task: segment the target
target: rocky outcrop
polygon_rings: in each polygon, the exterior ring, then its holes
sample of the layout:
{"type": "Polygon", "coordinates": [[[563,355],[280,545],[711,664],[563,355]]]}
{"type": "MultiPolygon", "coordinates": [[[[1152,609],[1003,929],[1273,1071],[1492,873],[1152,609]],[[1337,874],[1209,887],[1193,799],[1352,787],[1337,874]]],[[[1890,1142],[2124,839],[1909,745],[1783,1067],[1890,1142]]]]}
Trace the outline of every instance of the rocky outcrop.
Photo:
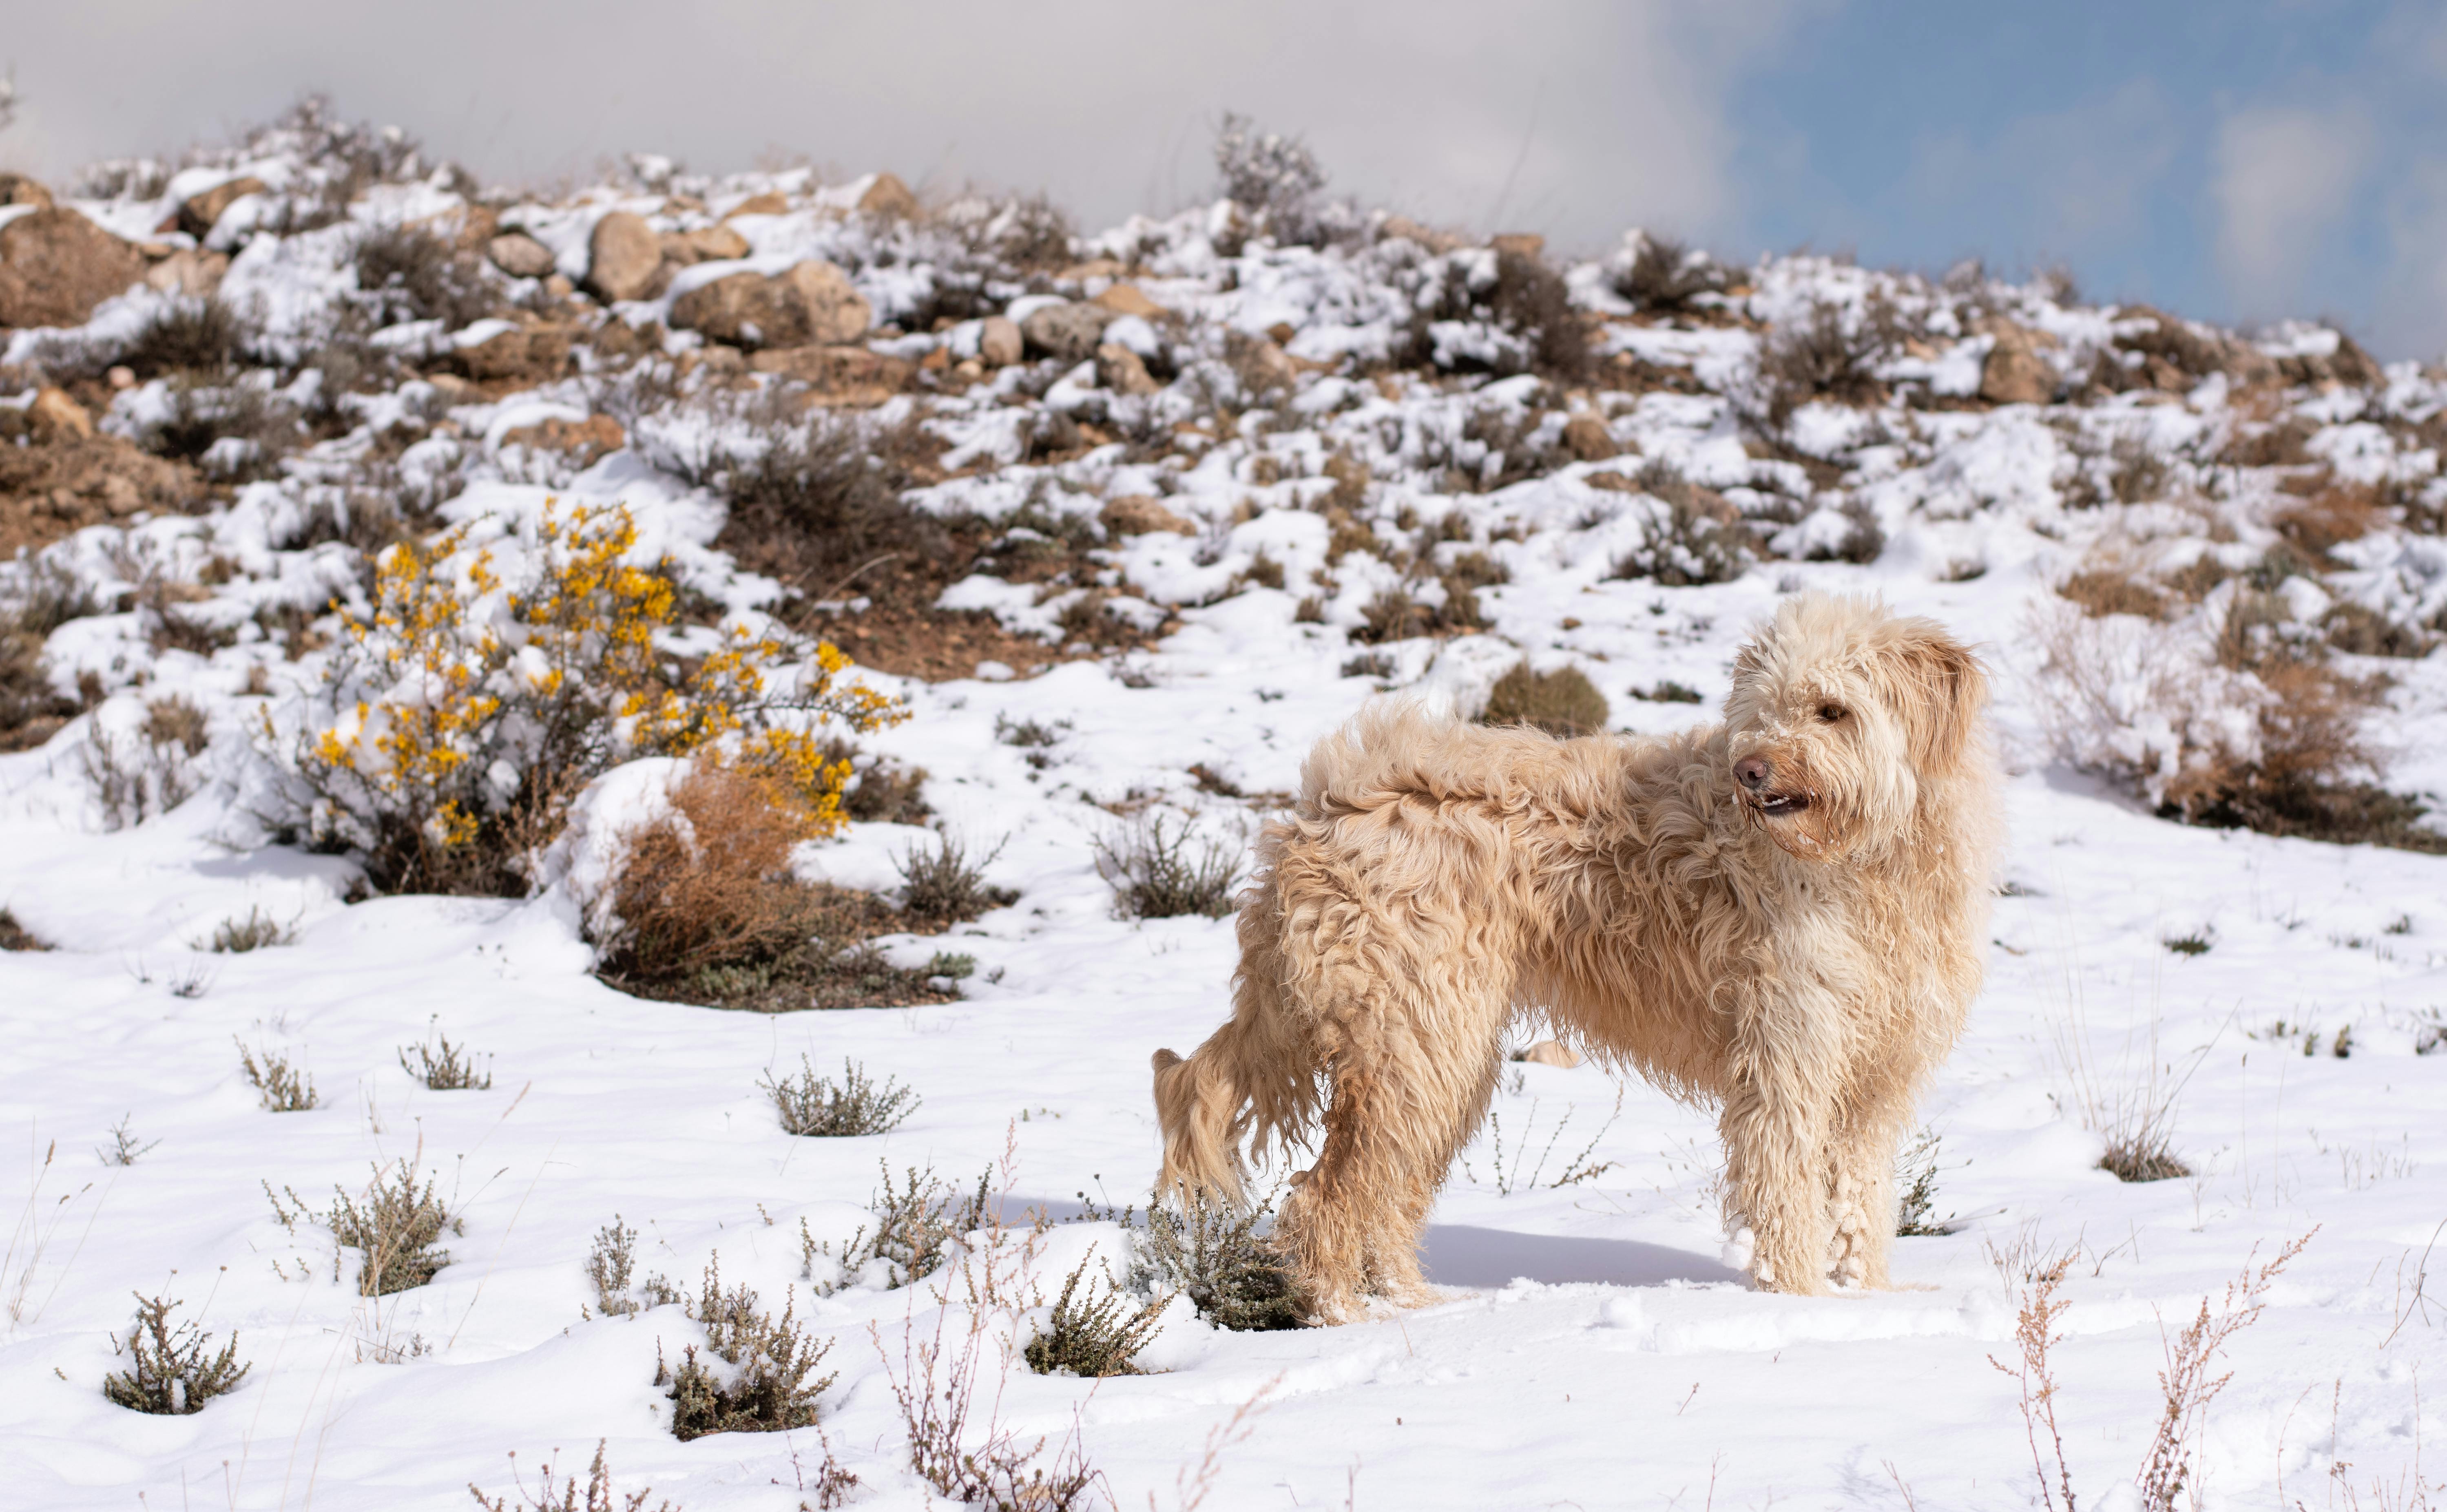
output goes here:
{"type": "Polygon", "coordinates": [[[748,350],[835,345],[860,339],[872,324],[872,310],[838,267],[812,258],[773,276],[749,272],[733,274],[689,291],[673,300],[670,324],[678,329],[696,331],[709,339],[748,350]]]}
{"type": "Polygon", "coordinates": [[[1063,303],[1045,306],[1032,312],[1018,324],[1029,350],[1072,364],[1093,356],[1106,325],[1117,317],[1116,312],[1098,305],[1083,303],[1063,303]]]}
{"type": "Polygon", "coordinates": [[[269,186],[257,178],[247,176],[229,180],[191,197],[180,205],[176,215],[176,228],[200,241],[207,237],[230,205],[241,198],[269,192],[269,186]]]}
{"type": "Polygon", "coordinates": [[[759,350],[749,358],[749,369],[806,386],[813,402],[833,406],[864,406],[881,404],[908,387],[916,373],[915,364],[857,346],[806,346],[759,350]]]}
{"type": "Polygon", "coordinates": [[[1134,536],[1156,532],[1195,535],[1198,529],[1192,521],[1172,511],[1152,496],[1129,495],[1108,500],[1101,512],[1100,520],[1108,534],[1113,536],[1134,536]]]}
{"type": "Polygon", "coordinates": [[[485,253],[490,261],[503,272],[514,277],[542,278],[555,272],[556,260],[551,251],[541,242],[522,232],[512,231],[492,236],[485,244],[485,253]]]}
{"type": "Polygon", "coordinates": [[[0,223],[0,327],[75,326],[86,321],[95,307],[144,278],[145,261],[134,246],[113,236],[72,209],[46,208],[0,223]]]}
{"type": "Polygon", "coordinates": [[[662,286],[663,255],[659,240],[644,217],[630,212],[615,211],[599,218],[590,235],[587,287],[606,303],[649,298],[662,286]]]}

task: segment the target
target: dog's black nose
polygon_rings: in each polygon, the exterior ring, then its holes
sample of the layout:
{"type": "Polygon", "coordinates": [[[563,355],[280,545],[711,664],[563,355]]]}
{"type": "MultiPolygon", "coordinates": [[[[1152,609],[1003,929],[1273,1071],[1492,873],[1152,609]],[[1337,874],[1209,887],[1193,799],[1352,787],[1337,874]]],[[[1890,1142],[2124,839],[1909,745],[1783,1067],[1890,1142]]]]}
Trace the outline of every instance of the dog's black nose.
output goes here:
{"type": "Polygon", "coordinates": [[[1733,770],[1736,778],[1745,787],[1755,790],[1765,787],[1771,780],[1773,773],[1771,765],[1764,758],[1754,755],[1736,763],[1733,770]]]}

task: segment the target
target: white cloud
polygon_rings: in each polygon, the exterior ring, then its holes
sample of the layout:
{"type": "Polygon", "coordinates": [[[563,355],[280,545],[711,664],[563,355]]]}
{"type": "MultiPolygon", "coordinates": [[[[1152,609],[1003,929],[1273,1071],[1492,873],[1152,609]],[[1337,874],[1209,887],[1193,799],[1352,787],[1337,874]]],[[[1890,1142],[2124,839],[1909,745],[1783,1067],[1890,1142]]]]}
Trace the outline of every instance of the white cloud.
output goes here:
{"type": "Polygon", "coordinates": [[[2308,271],[2352,203],[2354,193],[2369,165],[2373,147],[2371,124],[2361,110],[2259,107],[2233,112],[2221,120],[2214,150],[2211,193],[2219,211],[2218,261],[2235,298],[2248,314],[2274,313],[2305,295],[2308,271]]]}
{"type": "Polygon", "coordinates": [[[1308,138],[1338,188],[1486,230],[1493,219],[1589,246],[1641,219],[1696,232],[1724,229],[1735,211],[1729,89],[1804,0],[1743,0],[1699,9],[1663,0],[1530,0],[1499,9],[1450,0],[1338,5],[1266,0],[1227,7],[1163,8],[1066,0],[1019,8],[988,0],[942,0],[924,6],[721,0],[677,9],[645,0],[605,0],[578,12],[489,0],[436,0],[409,10],[332,5],[323,0],[233,0],[206,10],[179,0],[82,0],[12,16],[8,46],[42,129],[0,138],[0,155],[39,150],[38,170],[59,178],[92,157],[168,149],[275,112],[302,89],[328,89],[346,114],[397,123],[487,176],[515,180],[579,172],[622,150],[661,150],[708,170],[745,166],[777,145],[851,173],[888,166],[910,180],[1047,189],[1092,225],[1196,198],[1211,186],[1210,131],[1226,108],[1308,138]]]}

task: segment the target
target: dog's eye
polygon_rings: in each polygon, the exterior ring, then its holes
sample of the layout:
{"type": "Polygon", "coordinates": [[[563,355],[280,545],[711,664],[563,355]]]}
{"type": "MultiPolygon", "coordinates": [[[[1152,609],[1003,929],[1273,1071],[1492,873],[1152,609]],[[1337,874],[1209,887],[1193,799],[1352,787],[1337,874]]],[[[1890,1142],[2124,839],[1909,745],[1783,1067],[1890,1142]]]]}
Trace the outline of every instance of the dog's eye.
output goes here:
{"type": "Polygon", "coordinates": [[[1816,712],[1820,720],[1829,723],[1838,722],[1845,717],[1846,711],[1841,706],[1830,703],[1821,705],[1816,712]]]}

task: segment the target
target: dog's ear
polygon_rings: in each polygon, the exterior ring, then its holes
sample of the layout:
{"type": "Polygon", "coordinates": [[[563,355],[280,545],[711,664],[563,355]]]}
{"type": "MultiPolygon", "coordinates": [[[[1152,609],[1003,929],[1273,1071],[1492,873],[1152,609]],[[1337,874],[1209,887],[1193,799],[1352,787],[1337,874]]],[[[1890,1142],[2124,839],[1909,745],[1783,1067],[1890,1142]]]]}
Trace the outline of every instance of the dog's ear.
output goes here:
{"type": "Polygon", "coordinates": [[[1908,622],[1890,652],[1899,691],[1898,709],[1909,733],[1913,765],[1925,774],[1936,775],[1953,771],[1974,738],[1978,720],[1988,697],[1985,672],[1975,654],[1931,621],[1908,622]]]}

